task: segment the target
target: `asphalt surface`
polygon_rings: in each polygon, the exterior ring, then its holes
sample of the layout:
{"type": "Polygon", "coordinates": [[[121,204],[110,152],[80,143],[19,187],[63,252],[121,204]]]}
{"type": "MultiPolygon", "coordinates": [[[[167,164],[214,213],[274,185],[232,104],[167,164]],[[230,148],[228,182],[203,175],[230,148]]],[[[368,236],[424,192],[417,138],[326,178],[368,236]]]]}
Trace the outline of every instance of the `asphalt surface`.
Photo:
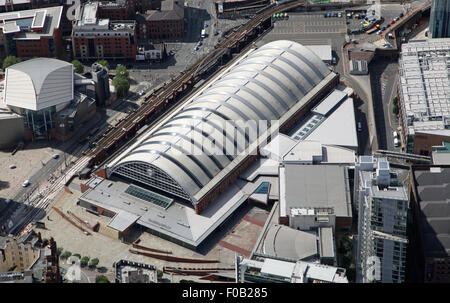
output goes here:
{"type": "Polygon", "coordinates": [[[379,144],[379,148],[389,150],[400,151],[400,147],[396,148],[394,145],[393,131],[397,130],[398,125],[397,118],[393,115],[391,103],[394,96],[396,97],[398,69],[398,62],[395,60],[390,60],[378,58],[374,58],[369,67],[371,79],[375,117],[379,144]]]}

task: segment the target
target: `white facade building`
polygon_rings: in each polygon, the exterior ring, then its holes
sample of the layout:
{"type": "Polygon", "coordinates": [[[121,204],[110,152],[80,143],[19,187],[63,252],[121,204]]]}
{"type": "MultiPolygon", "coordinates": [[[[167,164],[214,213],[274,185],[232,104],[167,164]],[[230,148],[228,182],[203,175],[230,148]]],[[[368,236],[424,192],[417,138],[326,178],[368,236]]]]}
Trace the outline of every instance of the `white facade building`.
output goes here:
{"type": "Polygon", "coordinates": [[[402,283],[405,278],[406,251],[408,243],[406,232],[408,200],[408,195],[403,186],[397,184],[396,175],[391,173],[389,164],[385,159],[368,156],[360,156],[359,161],[355,166],[355,183],[360,185],[355,187],[355,203],[359,208],[357,270],[357,281],[365,283],[375,282],[392,283],[402,283]]]}

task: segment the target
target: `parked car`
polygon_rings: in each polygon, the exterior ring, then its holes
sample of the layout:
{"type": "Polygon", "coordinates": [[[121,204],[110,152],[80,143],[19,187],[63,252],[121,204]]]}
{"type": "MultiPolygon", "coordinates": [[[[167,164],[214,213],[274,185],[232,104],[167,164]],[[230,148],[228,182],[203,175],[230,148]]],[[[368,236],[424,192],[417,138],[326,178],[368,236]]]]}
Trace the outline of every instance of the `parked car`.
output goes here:
{"type": "Polygon", "coordinates": [[[394,18],[393,21],[392,19],[390,23],[391,25],[395,23],[395,22],[394,18]]]}
{"type": "Polygon", "coordinates": [[[52,155],[53,159],[58,159],[59,157],[59,155],[58,154],[54,154],[52,155]]]}
{"type": "Polygon", "coordinates": [[[360,133],[362,130],[362,126],[361,122],[358,122],[357,124],[357,128],[360,133]]]}
{"type": "Polygon", "coordinates": [[[22,185],[24,187],[26,187],[30,185],[30,181],[29,180],[25,180],[22,185]]]}
{"type": "Polygon", "coordinates": [[[403,13],[400,13],[399,18],[401,18],[405,15],[403,13]]]}
{"type": "Polygon", "coordinates": [[[342,13],[338,13],[338,17],[341,18],[342,17],[342,13]]]}
{"type": "Polygon", "coordinates": [[[398,138],[395,138],[394,141],[394,145],[395,147],[399,147],[400,146],[400,142],[398,138]]]}
{"type": "Polygon", "coordinates": [[[379,35],[381,35],[383,31],[382,30],[378,30],[377,33],[379,35]]]}
{"type": "Polygon", "coordinates": [[[393,132],[393,136],[394,140],[396,137],[398,140],[399,136],[398,138],[398,132],[396,131],[393,132]]]}
{"type": "Polygon", "coordinates": [[[334,66],[337,62],[336,56],[335,58],[333,55],[332,59],[332,63],[334,66]]]}

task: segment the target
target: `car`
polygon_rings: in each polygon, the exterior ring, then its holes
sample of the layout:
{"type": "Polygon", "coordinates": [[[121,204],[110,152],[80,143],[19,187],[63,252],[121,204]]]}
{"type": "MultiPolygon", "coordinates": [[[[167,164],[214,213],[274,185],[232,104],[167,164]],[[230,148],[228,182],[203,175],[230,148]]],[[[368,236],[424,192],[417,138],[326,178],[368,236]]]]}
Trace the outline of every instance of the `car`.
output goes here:
{"type": "Polygon", "coordinates": [[[393,19],[396,23],[399,19],[399,17],[396,17],[393,19]]]}
{"type": "Polygon", "coordinates": [[[398,138],[394,138],[394,147],[399,147],[400,146],[400,142],[398,138]]]}
{"type": "Polygon", "coordinates": [[[384,26],[380,29],[383,31],[387,29],[386,28],[388,27],[384,26]]]}
{"type": "Polygon", "coordinates": [[[208,24],[206,23],[204,23],[204,28],[207,28],[208,26],[208,24]]]}
{"type": "Polygon", "coordinates": [[[5,204],[6,202],[7,204],[11,202],[12,200],[13,199],[9,198],[5,200],[5,204]]]}
{"type": "Polygon", "coordinates": [[[378,30],[377,33],[379,35],[381,35],[383,31],[382,30],[378,30]]]}
{"type": "Polygon", "coordinates": [[[332,63],[334,66],[337,62],[336,57],[333,56],[332,59],[332,63]]]}
{"type": "Polygon", "coordinates": [[[359,123],[358,121],[357,126],[359,132],[362,131],[362,125],[360,121],[359,123]]]}
{"type": "Polygon", "coordinates": [[[396,131],[393,132],[393,136],[394,140],[396,137],[398,140],[399,136],[398,138],[398,132],[396,131]]]}
{"type": "Polygon", "coordinates": [[[324,16],[326,19],[328,16],[328,14],[325,13],[324,16]]]}
{"type": "Polygon", "coordinates": [[[59,155],[57,154],[53,154],[52,157],[54,159],[58,159],[59,157],[59,155]]]}
{"type": "Polygon", "coordinates": [[[214,34],[214,36],[220,35],[219,34],[219,32],[217,30],[214,34]]]}
{"type": "Polygon", "coordinates": [[[342,13],[338,13],[338,17],[341,18],[342,17],[342,13]]]}
{"type": "Polygon", "coordinates": [[[24,187],[26,187],[30,185],[30,181],[29,180],[25,180],[22,185],[24,187]]]}
{"type": "Polygon", "coordinates": [[[14,169],[17,167],[15,166],[17,165],[13,164],[9,166],[10,169],[14,169]]]}
{"type": "Polygon", "coordinates": [[[195,45],[194,49],[196,52],[199,48],[198,43],[197,45],[195,45]]]}
{"type": "Polygon", "coordinates": [[[331,17],[332,15],[333,14],[329,13],[328,12],[327,17],[331,17]]]}
{"type": "Polygon", "coordinates": [[[395,20],[393,18],[390,23],[391,25],[395,23],[395,20]]]}
{"type": "Polygon", "coordinates": [[[399,18],[401,18],[405,15],[403,13],[400,13],[399,18]]]}

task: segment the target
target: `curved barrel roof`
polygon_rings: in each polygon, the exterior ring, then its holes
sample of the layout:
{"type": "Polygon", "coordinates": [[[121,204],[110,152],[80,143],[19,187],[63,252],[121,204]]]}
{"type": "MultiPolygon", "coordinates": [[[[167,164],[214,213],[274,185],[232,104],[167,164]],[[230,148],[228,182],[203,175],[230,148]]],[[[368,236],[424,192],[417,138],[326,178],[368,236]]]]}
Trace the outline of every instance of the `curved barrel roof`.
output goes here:
{"type": "Polygon", "coordinates": [[[231,125],[241,125],[237,121],[277,120],[331,72],[320,58],[305,47],[295,42],[282,40],[269,43],[251,52],[236,65],[212,83],[166,123],[127,154],[113,167],[112,171],[161,189],[174,193],[170,186],[179,186],[185,198],[192,200],[192,196],[204,186],[225,167],[246,147],[252,139],[242,133],[239,141],[229,133],[224,133],[222,129],[226,120],[231,125]],[[232,154],[222,152],[230,147],[237,147],[238,153],[232,154]]]}

